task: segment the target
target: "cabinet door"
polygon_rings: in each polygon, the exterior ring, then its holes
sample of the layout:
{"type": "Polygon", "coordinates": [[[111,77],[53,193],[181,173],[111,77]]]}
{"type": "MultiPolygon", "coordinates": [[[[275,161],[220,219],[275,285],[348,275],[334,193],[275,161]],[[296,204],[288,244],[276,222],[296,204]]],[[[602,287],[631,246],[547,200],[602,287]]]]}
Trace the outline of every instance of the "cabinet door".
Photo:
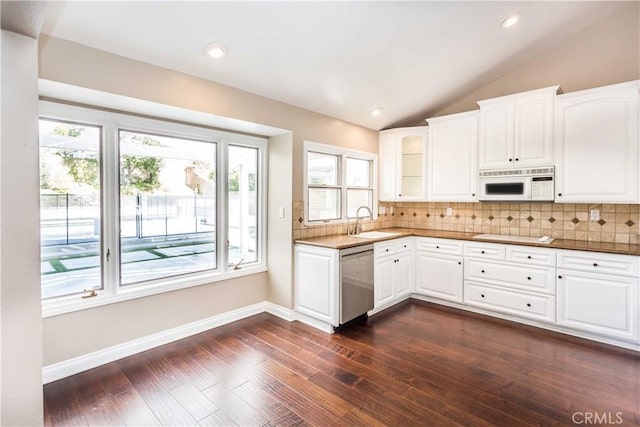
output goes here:
{"type": "Polygon", "coordinates": [[[556,100],[555,115],[556,175],[556,202],[607,202],[634,203],[638,201],[638,165],[639,161],[638,144],[638,82],[633,82],[558,96],[556,100]]]}
{"type": "Polygon", "coordinates": [[[638,279],[611,275],[600,275],[559,269],[557,284],[557,321],[559,325],[600,335],[629,341],[638,342],[638,279]]]}
{"type": "Polygon", "coordinates": [[[304,246],[296,246],[295,253],[295,279],[296,311],[331,324],[337,327],[338,323],[338,251],[304,246]]]}
{"type": "Polygon", "coordinates": [[[488,168],[504,168],[513,167],[514,127],[514,104],[513,100],[507,100],[500,103],[481,104],[480,115],[480,138],[479,145],[480,149],[479,166],[481,169],[488,168]]]}
{"type": "Polygon", "coordinates": [[[515,99],[515,120],[514,155],[513,162],[515,166],[538,166],[553,165],[553,109],[555,93],[549,92],[515,99]]]}
{"type": "Polygon", "coordinates": [[[415,263],[416,263],[415,292],[424,295],[457,302],[462,302],[463,278],[463,272],[462,257],[457,257],[441,256],[417,251],[415,263]]]}
{"type": "Polygon", "coordinates": [[[477,200],[478,170],[477,150],[478,140],[478,112],[458,114],[430,120],[428,144],[429,148],[429,159],[428,198],[432,201],[449,201],[460,202],[477,200]]]}
{"type": "Polygon", "coordinates": [[[375,309],[389,303],[394,299],[393,285],[394,277],[395,256],[388,256],[386,257],[376,258],[374,261],[375,265],[374,282],[374,295],[375,299],[374,303],[375,309]]]}
{"type": "Polygon", "coordinates": [[[378,156],[379,162],[379,189],[378,193],[380,201],[393,201],[397,199],[398,192],[396,188],[398,169],[398,165],[396,135],[394,132],[379,133],[379,152],[378,156]]]}
{"type": "Polygon", "coordinates": [[[399,149],[399,158],[400,160],[398,182],[399,182],[398,200],[413,201],[426,200],[426,169],[427,133],[425,127],[421,127],[414,130],[406,130],[398,131],[397,138],[399,149]]]}
{"type": "Polygon", "coordinates": [[[404,252],[396,255],[394,269],[394,298],[398,298],[410,295],[413,291],[413,272],[414,266],[413,261],[414,257],[412,252],[404,252]]]}

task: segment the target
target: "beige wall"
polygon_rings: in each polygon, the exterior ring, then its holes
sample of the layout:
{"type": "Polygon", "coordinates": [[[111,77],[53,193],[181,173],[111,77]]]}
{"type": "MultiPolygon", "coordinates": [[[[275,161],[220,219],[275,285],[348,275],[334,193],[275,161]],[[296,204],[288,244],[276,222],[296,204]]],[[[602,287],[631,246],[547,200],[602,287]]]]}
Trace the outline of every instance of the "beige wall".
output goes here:
{"type": "Polygon", "coordinates": [[[640,2],[630,2],[628,6],[623,7],[603,20],[558,43],[555,47],[490,83],[472,92],[448,106],[431,115],[433,117],[478,109],[476,101],[559,84],[565,93],[611,84],[635,80],[640,78],[640,2]]]}
{"type": "Polygon", "coordinates": [[[292,230],[291,226],[292,210],[292,199],[291,186],[287,185],[290,181],[292,174],[292,164],[293,142],[291,133],[280,135],[269,138],[269,171],[268,194],[268,210],[270,214],[268,218],[268,278],[269,282],[267,300],[287,308],[293,308],[292,264],[292,230]],[[284,208],[284,218],[280,217],[279,212],[280,208],[284,208]]]}
{"type": "Polygon", "coordinates": [[[1,235],[0,252],[0,349],[0,398],[1,411],[0,426],[22,425],[26,426],[43,425],[42,374],[42,333],[39,272],[39,226],[38,137],[37,121],[38,107],[37,76],[37,40],[3,30],[1,34],[2,68],[0,170],[0,231],[1,235]]]}
{"type": "Polygon", "coordinates": [[[322,115],[216,83],[118,56],[59,39],[40,36],[39,73],[41,78],[105,92],[267,125],[292,131],[270,139],[268,222],[269,227],[268,256],[269,273],[249,276],[239,279],[172,292],[43,319],[44,364],[47,365],[255,303],[266,299],[288,308],[293,308],[291,261],[291,213],[293,194],[302,199],[302,143],[305,139],[377,153],[377,132],[322,115]],[[278,208],[285,207],[285,219],[278,218],[278,208]]]}
{"type": "Polygon", "coordinates": [[[159,332],[242,307],[265,301],[267,277],[266,272],[207,285],[180,290],[103,306],[44,319],[43,328],[44,366],[48,365],[159,332]]]}

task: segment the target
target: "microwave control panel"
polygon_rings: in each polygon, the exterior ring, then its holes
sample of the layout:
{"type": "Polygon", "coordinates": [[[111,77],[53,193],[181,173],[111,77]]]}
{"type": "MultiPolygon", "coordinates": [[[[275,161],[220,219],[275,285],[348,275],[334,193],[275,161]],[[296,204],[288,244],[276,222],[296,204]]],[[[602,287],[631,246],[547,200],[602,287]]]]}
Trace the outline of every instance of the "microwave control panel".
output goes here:
{"type": "Polygon", "coordinates": [[[554,200],[554,184],[553,177],[548,176],[546,177],[533,177],[531,183],[531,200],[554,200]]]}

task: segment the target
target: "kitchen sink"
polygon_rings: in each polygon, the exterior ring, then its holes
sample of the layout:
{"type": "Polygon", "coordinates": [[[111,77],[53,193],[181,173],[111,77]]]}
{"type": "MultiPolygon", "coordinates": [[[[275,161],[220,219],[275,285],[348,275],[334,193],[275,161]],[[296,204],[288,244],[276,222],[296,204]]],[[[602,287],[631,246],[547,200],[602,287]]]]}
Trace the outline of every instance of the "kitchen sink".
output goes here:
{"type": "Polygon", "coordinates": [[[369,238],[373,239],[378,238],[384,238],[398,235],[401,233],[391,232],[369,231],[367,232],[362,232],[356,235],[354,237],[369,238]]]}

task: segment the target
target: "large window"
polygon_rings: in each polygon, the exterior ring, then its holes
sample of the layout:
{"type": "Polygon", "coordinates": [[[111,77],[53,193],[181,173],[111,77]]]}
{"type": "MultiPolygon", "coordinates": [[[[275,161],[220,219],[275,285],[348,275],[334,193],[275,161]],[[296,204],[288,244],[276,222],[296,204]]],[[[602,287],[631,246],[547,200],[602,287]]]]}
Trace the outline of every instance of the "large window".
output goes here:
{"type": "MultiPolygon", "coordinates": [[[[342,149],[337,147],[309,142],[305,142],[304,154],[305,158],[305,219],[308,225],[335,222],[342,222],[356,217],[357,212],[360,207],[365,206],[377,217],[377,207],[375,187],[376,177],[376,156],[373,154],[342,149]]],[[[359,215],[367,215],[366,210],[362,210],[359,215]]]]}
{"type": "Polygon", "coordinates": [[[103,299],[116,300],[190,286],[264,270],[265,160],[266,140],[191,126],[46,102],[41,102],[40,130],[41,256],[42,296],[48,303],[85,301],[103,299]]]}

